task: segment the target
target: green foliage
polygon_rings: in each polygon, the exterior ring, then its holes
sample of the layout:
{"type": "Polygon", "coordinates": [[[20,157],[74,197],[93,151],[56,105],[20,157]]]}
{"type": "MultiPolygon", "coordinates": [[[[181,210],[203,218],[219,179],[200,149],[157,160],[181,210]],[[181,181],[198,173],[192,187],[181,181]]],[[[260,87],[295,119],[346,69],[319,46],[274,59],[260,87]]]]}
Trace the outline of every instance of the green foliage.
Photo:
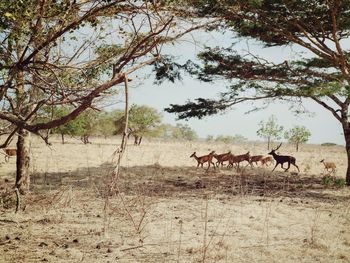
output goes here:
{"type": "Polygon", "coordinates": [[[240,135],[228,136],[220,135],[216,137],[215,141],[224,143],[228,144],[229,143],[241,143],[247,141],[247,140],[244,136],[240,135]]]}
{"type": "Polygon", "coordinates": [[[298,151],[300,143],[301,144],[306,143],[309,139],[311,135],[310,131],[305,128],[307,127],[301,126],[296,126],[291,129],[285,132],[284,136],[288,141],[296,146],[296,150],[298,151]]]}
{"type": "MultiPolygon", "coordinates": [[[[151,107],[147,106],[132,105],[129,110],[129,121],[128,126],[134,135],[141,136],[148,136],[153,137],[158,136],[161,131],[161,120],[162,116],[157,110],[151,107]]],[[[124,128],[125,122],[125,118],[124,111],[120,110],[116,110],[114,114],[116,118],[115,124],[117,133],[122,133],[124,128]]]]}
{"type": "Polygon", "coordinates": [[[209,135],[206,137],[206,141],[209,142],[213,142],[214,140],[214,136],[213,135],[209,135]]]}
{"type": "Polygon", "coordinates": [[[321,146],[326,146],[327,147],[332,146],[336,146],[337,144],[336,143],[326,142],[327,143],[322,143],[321,146]]]}
{"type": "MultiPolygon", "coordinates": [[[[97,134],[97,130],[98,126],[97,127],[98,117],[99,117],[97,112],[92,110],[86,110],[76,118],[73,120],[52,130],[53,133],[57,133],[63,135],[79,136],[86,135],[90,135],[97,134]]],[[[53,118],[59,118],[67,115],[72,109],[68,107],[55,107],[53,113],[53,118]]]]}
{"type": "Polygon", "coordinates": [[[233,143],[235,142],[235,138],[232,136],[226,135],[228,136],[220,135],[216,137],[215,141],[217,142],[221,142],[226,144],[233,143]]]}
{"type": "Polygon", "coordinates": [[[107,136],[113,135],[115,132],[115,123],[114,116],[112,112],[105,112],[103,111],[99,113],[96,122],[95,126],[96,125],[95,129],[96,135],[102,135],[106,137],[107,136]]]}
{"type": "Polygon", "coordinates": [[[258,136],[263,138],[263,139],[267,140],[268,144],[268,149],[270,148],[270,144],[273,140],[277,140],[281,139],[283,131],[283,126],[278,125],[277,122],[276,117],[273,115],[272,114],[266,122],[262,121],[259,123],[259,127],[260,127],[257,132],[257,134],[258,136]]]}
{"type": "Polygon", "coordinates": [[[346,180],[342,178],[338,178],[333,176],[327,175],[322,178],[322,183],[327,186],[332,187],[342,188],[346,186],[346,180]]]}
{"type": "Polygon", "coordinates": [[[172,138],[177,139],[181,139],[188,140],[192,141],[198,138],[197,134],[196,133],[189,125],[185,124],[177,124],[174,128],[172,132],[172,138]]]}

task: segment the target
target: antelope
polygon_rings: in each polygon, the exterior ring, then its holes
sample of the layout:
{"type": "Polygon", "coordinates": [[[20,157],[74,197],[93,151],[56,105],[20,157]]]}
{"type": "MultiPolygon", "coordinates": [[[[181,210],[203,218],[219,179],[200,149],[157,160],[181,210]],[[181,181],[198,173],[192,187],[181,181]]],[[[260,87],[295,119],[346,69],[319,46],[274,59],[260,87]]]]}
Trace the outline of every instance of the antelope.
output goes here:
{"type": "Polygon", "coordinates": [[[233,167],[234,162],[235,163],[237,164],[237,169],[238,171],[240,162],[245,161],[247,161],[249,164],[250,157],[250,153],[249,150],[246,154],[238,155],[232,155],[229,161],[229,166],[232,167],[233,167]]]}
{"type": "Polygon", "coordinates": [[[268,154],[272,155],[275,160],[276,160],[276,164],[272,171],[274,171],[278,164],[280,164],[282,169],[286,169],[285,170],[285,172],[290,168],[290,164],[293,164],[298,170],[298,172],[300,172],[299,168],[296,164],[296,160],[295,157],[291,156],[279,155],[274,152],[276,151],[281,147],[282,143],[275,149],[272,149],[268,154]],[[288,167],[286,168],[287,169],[283,168],[283,164],[285,163],[288,162],[288,167]]]}
{"type": "Polygon", "coordinates": [[[335,163],[333,162],[325,162],[325,161],[323,158],[320,162],[324,164],[324,168],[328,173],[330,168],[331,169],[331,173],[335,173],[336,167],[335,163]]]}
{"type": "Polygon", "coordinates": [[[230,158],[232,154],[231,155],[231,151],[229,151],[229,152],[221,154],[216,154],[212,155],[217,159],[216,166],[218,167],[221,163],[221,166],[223,166],[223,162],[228,161],[229,161],[230,158]]]}
{"type": "Polygon", "coordinates": [[[16,156],[17,152],[17,150],[13,148],[11,149],[3,149],[5,153],[5,162],[8,162],[10,157],[12,156],[16,156]]]}
{"type": "Polygon", "coordinates": [[[252,167],[254,162],[257,166],[258,164],[258,162],[262,160],[263,156],[264,155],[257,155],[255,156],[251,156],[249,162],[249,163],[252,167]]]}
{"type": "Polygon", "coordinates": [[[213,151],[211,152],[207,155],[206,155],[199,157],[196,156],[196,152],[193,153],[190,157],[190,158],[192,157],[196,159],[197,161],[197,168],[198,168],[200,164],[202,168],[203,166],[203,164],[207,162],[208,162],[208,166],[207,171],[209,168],[211,163],[212,164],[213,164],[215,170],[215,165],[212,161],[212,160],[214,156],[215,151],[213,151]]]}
{"type": "Polygon", "coordinates": [[[260,160],[262,165],[268,166],[268,162],[269,164],[273,163],[273,158],[271,156],[268,156],[264,157],[260,160]]]}

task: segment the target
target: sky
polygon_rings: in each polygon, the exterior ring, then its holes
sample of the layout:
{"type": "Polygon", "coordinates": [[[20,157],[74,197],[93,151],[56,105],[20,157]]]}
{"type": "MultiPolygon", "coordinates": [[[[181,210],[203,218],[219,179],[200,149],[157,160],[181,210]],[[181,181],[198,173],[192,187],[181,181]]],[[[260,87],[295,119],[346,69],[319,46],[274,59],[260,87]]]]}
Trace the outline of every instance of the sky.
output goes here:
{"type": "MultiPolygon", "coordinates": [[[[215,136],[222,135],[241,135],[250,140],[262,140],[256,133],[259,128],[259,123],[262,121],[266,122],[271,115],[275,116],[278,124],[283,126],[287,130],[297,125],[304,126],[312,133],[308,143],[317,144],[328,142],[344,145],[345,143],[340,123],[326,110],[321,106],[310,100],[303,100],[303,106],[312,113],[295,115],[288,104],[276,101],[266,109],[246,114],[246,112],[252,109],[252,105],[248,103],[237,105],[224,113],[213,116],[206,117],[200,120],[195,118],[193,119],[177,121],[175,114],[168,114],[163,110],[171,104],[184,104],[187,100],[191,100],[199,97],[208,98],[215,98],[220,91],[224,91],[229,82],[221,81],[213,83],[205,83],[188,76],[184,76],[182,80],[175,83],[168,82],[158,85],[153,83],[154,77],[145,78],[145,74],[149,74],[149,71],[142,70],[138,72],[132,77],[134,81],[130,82],[129,99],[131,104],[146,105],[157,109],[163,116],[163,122],[175,125],[178,123],[187,124],[194,129],[200,138],[205,138],[209,135],[215,136]]],[[[215,46],[227,46],[236,41],[232,35],[226,34],[197,32],[176,43],[174,46],[167,47],[164,51],[169,54],[174,55],[183,61],[190,59],[195,59],[195,55],[203,49],[204,45],[215,46]]],[[[236,43],[236,48],[241,52],[251,52],[277,63],[289,59],[295,59],[301,56],[307,57],[308,53],[296,46],[280,47],[264,49],[257,42],[242,40],[236,43]]],[[[255,102],[259,105],[263,105],[262,102],[255,102]]]]}

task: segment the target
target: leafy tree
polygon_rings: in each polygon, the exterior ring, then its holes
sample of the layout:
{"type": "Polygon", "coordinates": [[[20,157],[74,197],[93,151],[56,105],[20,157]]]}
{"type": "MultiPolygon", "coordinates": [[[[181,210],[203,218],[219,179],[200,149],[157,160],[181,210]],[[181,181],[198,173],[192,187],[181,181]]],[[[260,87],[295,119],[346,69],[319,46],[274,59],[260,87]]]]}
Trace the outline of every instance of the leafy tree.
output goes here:
{"type": "Polygon", "coordinates": [[[171,69],[184,68],[203,81],[211,81],[223,79],[232,80],[232,85],[217,99],[210,99],[200,98],[182,105],[171,105],[166,111],[177,113],[180,119],[192,117],[200,118],[226,110],[234,105],[245,102],[253,102],[257,100],[265,100],[265,105],[276,100],[287,100],[300,103],[303,98],[310,99],[328,111],[342,125],[348,159],[348,166],[346,176],[346,182],[350,186],[350,121],[348,117],[350,101],[350,53],[348,41],[350,34],[350,0],[293,0],[289,1],[271,0],[248,1],[244,0],[213,0],[187,1],[183,0],[181,5],[190,12],[192,16],[215,18],[220,22],[216,25],[211,25],[211,30],[216,29],[220,31],[231,31],[240,41],[246,38],[251,42],[258,43],[265,48],[273,48],[275,54],[280,54],[281,58],[279,62],[273,61],[251,51],[237,51],[234,44],[229,47],[223,47],[207,48],[198,56],[202,64],[189,63],[171,69]],[[278,47],[288,46],[292,46],[294,50],[300,50],[300,54],[292,59],[288,52],[279,52],[278,47]]]}
{"type": "Polygon", "coordinates": [[[296,146],[296,151],[300,150],[299,149],[299,145],[307,142],[309,139],[311,135],[310,131],[303,126],[296,126],[291,129],[285,132],[284,136],[288,141],[296,146]]]}
{"type": "Polygon", "coordinates": [[[224,143],[226,144],[233,143],[235,142],[235,138],[232,136],[228,136],[220,135],[216,137],[215,141],[224,143]]]}
{"type": "Polygon", "coordinates": [[[192,141],[198,138],[198,137],[195,131],[187,124],[179,124],[178,122],[174,128],[173,132],[172,133],[172,138],[176,139],[180,139],[192,141]]]}
{"type": "MultiPolygon", "coordinates": [[[[132,105],[129,110],[129,125],[128,123],[129,131],[129,135],[132,135],[134,138],[134,144],[137,145],[141,144],[142,137],[146,136],[155,137],[160,133],[161,118],[162,118],[161,114],[155,109],[151,107],[147,106],[132,105]]],[[[116,119],[117,133],[122,133],[125,121],[124,111],[116,111],[116,115],[117,115],[116,119]]]]}
{"type": "Polygon", "coordinates": [[[113,135],[115,132],[115,126],[114,122],[115,122],[113,114],[113,112],[107,112],[103,111],[98,115],[97,119],[96,128],[96,135],[101,135],[105,137],[113,135]]]}
{"type": "Polygon", "coordinates": [[[206,141],[211,142],[215,141],[214,140],[214,136],[213,135],[209,135],[206,137],[206,141]]]}
{"type": "Polygon", "coordinates": [[[257,134],[258,136],[263,138],[263,139],[267,140],[267,148],[269,151],[270,147],[270,146],[273,140],[278,140],[282,137],[283,127],[283,126],[278,125],[276,119],[274,115],[273,115],[269,117],[269,118],[266,122],[262,121],[259,124],[260,128],[258,129],[257,134]]]}
{"type": "Polygon", "coordinates": [[[159,11],[160,5],[146,1],[128,1],[112,0],[104,1],[88,0],[84,1],[28,0],[15,1],[9,0],[2,0],[0,4],[0,99],[1,103],[0,118],[13,126],[0,148],[6,147],[17,134],[17,162],[16,185],[22,192],[29,188],[29,165],[30,161],[29,148],[29,133],[40,135],[48,144],[48,130],[64,124],[76,118],[86,109],[95,108],[104,96],[108,96],[113,88],[118,84],[123,83],[127,75],[146,65],[153,63],[160,58],[160,46],[183,35],[174,28],[174,16],[165,10],[159,11]],[[39,122],[36,117],[43,107],[52,107],[69,105],[71,110],[64,115],[57,118],[39,122]]]}

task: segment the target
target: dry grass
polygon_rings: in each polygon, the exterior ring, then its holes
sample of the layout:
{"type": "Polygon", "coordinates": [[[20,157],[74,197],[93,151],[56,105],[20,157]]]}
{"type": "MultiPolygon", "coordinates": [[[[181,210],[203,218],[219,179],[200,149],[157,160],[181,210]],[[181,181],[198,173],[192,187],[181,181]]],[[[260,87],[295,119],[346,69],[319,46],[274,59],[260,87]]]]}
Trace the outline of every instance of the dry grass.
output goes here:
{"type": "MultiPolygon", "coordinates": [[[[246,167],[239,172],[225,168],[215,170],[195,169],[196,162],[188,156],[195,151],[199,154],[206,154],[212,150],[240,154],[250,150],[252,154],[266,154],[265,145],[251,143],[243,145],[215,145],[215,143],[145,142],[139,147],[129,146],[124,156],[122,172],[119,181],[119,192],[110,197],[106,208],[106,184],[113,169],[112,155],[119,141],[117,137],[109,140],[95,139],[91,145],[83,145],[78,141],[71,140],[69,144],[61,145],[58,139],[50,149],[35,138],[33,143],[32,160],[33,181],[31,193],[24,198],[21,211],[15,215],[12,200],[5,200],[0,209],[0,262],[219,262],[350,262],[350,212],[349,208],[350,192],[348,188],[330,187],[322,183],[323,165],[318,161],[325,159],[337,163],[337,177],[345,174],[346,156],[343,147],[304,146],[297,154],[291,146],[283,145],[280,153],[294,155],[301,170],[297,176],[293,166],[287,174],[279,168],[271,174],[272,166],[266,169],[246,167]]],[[[9,163],[1,163],[1,187],[7,184],[13,184],[15,161],[13,157],[9,163]]]]}

